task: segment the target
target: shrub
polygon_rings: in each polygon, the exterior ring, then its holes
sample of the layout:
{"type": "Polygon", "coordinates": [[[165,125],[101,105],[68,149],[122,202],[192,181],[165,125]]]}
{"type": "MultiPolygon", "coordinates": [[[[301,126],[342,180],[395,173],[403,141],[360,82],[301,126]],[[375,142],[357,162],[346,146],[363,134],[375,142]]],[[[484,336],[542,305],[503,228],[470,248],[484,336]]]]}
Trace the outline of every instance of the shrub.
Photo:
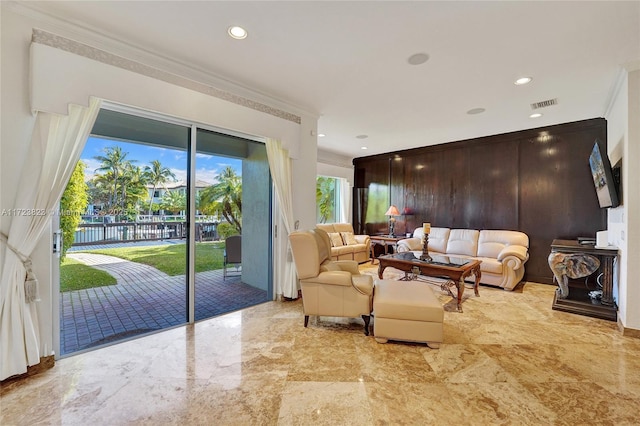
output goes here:
{"type": "Polygon", "coordinates": [[[232,235],[237,235],[239,234],[235,226],[232,225],[227,222],[223,222],[217,225],[217,231],[219,238],[223,240],[232,235]]]}
{"type": "Polygon", "coordinates": [[[62,196],[60,203],[60,227],[62,231],[63,240],[61,257],[64,258],[68,250],[74,242],[75,232],[81,220],[81,216],[86,210],[88,203],[88,187],[85,181],[84,170],[86,166],[82,161],[78,161],[62,196]]]}

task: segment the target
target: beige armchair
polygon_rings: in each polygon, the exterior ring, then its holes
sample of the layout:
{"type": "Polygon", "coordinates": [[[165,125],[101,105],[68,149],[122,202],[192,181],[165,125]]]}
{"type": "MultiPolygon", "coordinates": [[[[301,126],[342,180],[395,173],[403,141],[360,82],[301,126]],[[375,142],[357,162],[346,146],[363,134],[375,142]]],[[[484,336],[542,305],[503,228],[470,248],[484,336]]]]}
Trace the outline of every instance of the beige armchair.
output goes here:
{"type": "Polygon", "coordinates": [[[360,274],[357,261],[349,260],[335,261],[331,260],[331,244],[327,233],[318,229],[308,231],[296,231],[289,235],[294,260],[302,291],[303,307],[305,317],[304,326],[308,325],[309,315],[341,317],[356,317],[361,316],[365,323],[364,328],[365,334],[369,336],[369,327],[373,298],[373,280],[371,276],[360,274]]]}

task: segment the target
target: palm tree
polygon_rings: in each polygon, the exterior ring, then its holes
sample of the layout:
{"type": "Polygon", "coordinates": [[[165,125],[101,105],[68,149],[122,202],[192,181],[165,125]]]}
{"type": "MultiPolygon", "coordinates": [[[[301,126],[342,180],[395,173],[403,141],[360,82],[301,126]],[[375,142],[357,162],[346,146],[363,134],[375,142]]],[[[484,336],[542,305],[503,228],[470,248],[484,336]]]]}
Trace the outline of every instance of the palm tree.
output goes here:
{"type": "Polygon", "coordinates": [[[161,208],[170,212],[176,214],[181,211],[186,210],[186,193],[179,191],[167,191],[163,196],[161,202],[161,208]]]}
{"type": "Polygon", "coordinates": [[[241,219],[242,203],[242,184],[241,177],[236,174],[232,167],[228,166],[217,176],[218,182],[208,187],[201,192],[200,198],[201,210],[207,214],[221,213],[224,218],[237,229],[240,234],[242,229],[241,219]]]}
{"type": "Polygon", "coordinates": [[[162,165],[159,160],[153,160],[150,164],[152,166],[145,166],[144,170],[148,183],[152,184],[153,188],[151,194],[149,204],[148,215],[150,216],[152,214],[152,210],[153,200],[155,192],[159,185],[165,184],[171,179],[175,182],[176,177],[172,171],[168,168],[162,165]]]}
{"type": "Polygon", "coordinates": [[[97,174],[88,182],[90,203],[96,205],[100,205],[104,208],[108,207],[112,196],[112,172],[108,172],[104,174],[97,174]]]}
{"type": "Polygon", "coordinates": [[[335,178],[320,176],[317,177],[316,190],[316,198],[319,220],[320,223],[325,223],[329,218],[334,217],[335,193],[335,178]]]}
{"type": "Polygon", "coordinates": [[[110,207],[117,205],[117,188],[119,179],[126,166],[130,161],[126,160],[127,153],[122,151],[121,147],[115,146],[117,147],[107,147],[103,149],[104,155],[96,156],[93,158],[101,162],[101,166],[94,171],[99,172],[112,172],[112,192],[109,198],[109,203],[110,207]]]}
{"type": "Polygon", "coordinates": [[[135,214],[137,214],[141,203],[148,195],[146,186],[148,181],[146,174],[143,173],[140,167],[135,166],[128,162],[125,167],[121,176],[122,196],[122,210],[127,212],[129,214],[134,214],[133,210],[135,210],[135,214]]]}

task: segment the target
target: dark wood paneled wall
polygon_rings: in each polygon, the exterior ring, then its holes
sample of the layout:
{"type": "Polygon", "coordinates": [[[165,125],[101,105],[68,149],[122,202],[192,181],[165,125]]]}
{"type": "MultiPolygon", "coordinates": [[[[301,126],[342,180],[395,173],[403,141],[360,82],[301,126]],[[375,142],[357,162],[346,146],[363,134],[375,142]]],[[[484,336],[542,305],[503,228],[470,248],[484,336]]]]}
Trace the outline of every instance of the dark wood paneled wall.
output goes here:
{"type": "Polygon", "coordinates": [[[589,155],[596,139],[606,142],[606,121],[601,118],[582,121],[378,155],[354,159],[356,190],[369,194],[361,200],[368,204],[359,210],[366,212],[363,218],[354,217],[354,227],[372,232],[388,230],[387,219],[384,214],[390,203],[396,205],[401,212],[405,207],[413,211],[412,215],[397,217],[396,233],[411,232],[424,222],[431,222],[432,226],[457,228],[521,230],[530,237],[530,258],[526,265],[525,280],[547,283],[552,283],[552,275],[547,263],[551,241],[555,238],[595,237],[595,232],[607,228],[607,210],[599,208],[588,163],[589,155]]]}

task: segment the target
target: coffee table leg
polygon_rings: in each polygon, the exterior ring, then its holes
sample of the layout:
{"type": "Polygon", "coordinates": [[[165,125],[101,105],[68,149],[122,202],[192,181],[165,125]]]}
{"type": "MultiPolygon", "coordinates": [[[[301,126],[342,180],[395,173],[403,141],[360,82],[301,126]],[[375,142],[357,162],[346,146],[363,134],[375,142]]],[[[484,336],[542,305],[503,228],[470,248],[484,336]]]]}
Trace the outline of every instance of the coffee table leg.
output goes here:
{"type": "Polygon", "coordinates": [[[463,313],[461,305],[462,295],[464,291],[464,281],[462,278],[457,282],[453,280],[449,279],[445,282],[441,284],[441,288],[443,291],[447,291],[452,298],[456,299],[457,303],[457,311],[463,313]],[[451,290],[452,287],[456,287],[457,293],[455,296],[451,290]]]}
{"type": "Polygon", "coordinates": [[[457,308],[458,312],[462,313],[463,312],[461,304],[462,300],[462,296],[464,292],[465,287],[464,283],[464,279],[461,277],[458,281],[457,285],[458,289],[457,296],[457,308]]]}
{"type": "Polygon", "coordinates": [[[479,297],[479,284],[481,277],[481,275],[480,266],[477,266],[474,271],[475,277],[474,288],[475,296],[479,297]]]}

